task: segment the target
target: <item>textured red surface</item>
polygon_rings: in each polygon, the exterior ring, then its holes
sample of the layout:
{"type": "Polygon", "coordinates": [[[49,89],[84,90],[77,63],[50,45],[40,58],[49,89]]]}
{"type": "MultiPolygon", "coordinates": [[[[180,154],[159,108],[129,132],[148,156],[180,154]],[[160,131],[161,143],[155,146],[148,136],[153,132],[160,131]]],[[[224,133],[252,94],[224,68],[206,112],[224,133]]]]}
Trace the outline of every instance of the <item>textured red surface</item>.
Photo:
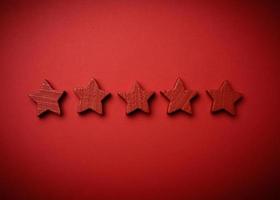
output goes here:
{"type": "Polygon", "coordinates": [[[95,112],[101,115],[103,114],[103,109],[102,102],[110,93],[105,91],[101,89],[100,88],[96,80],[95,79],[91,79],[89,83],[86,87],[74,88],[74,91],[73,91],[77,97],[78,97],[79,101],[77,112],[79,113],[83,113],[90,110],[95,112]]]}
{"type": "Polygon", "coordinates": [[[53,88],[47,80],[43,80],[39,89],[32,92],[27,95],[36,103],[37,116],[39,116],[39,117],[46,113],[51,112],[56,114],[61,115],[61,111],[60,107],[59,102],[64,93],[64,91],[57,90],[53,88]]]}
{"type": "Polygon", "coordinates": [[[60,200],[83,199],[144,200],[148,199],[193,200],[252,200],[259,199],[274,200],[279,199],[279,71],[279,5],[272,1],[246,3],[234,1],[135,1],[80,1],[76,4],[66,0],[58,3],[19,1],[8,3],[1,1],[0,36],[1,45],[0,64],[1,95],[0,102],[1,117],[0,138],[0,199],[25,200],[60,200]],[[170,116],[166,114],[166,100],[157,94],[151,103],[151,115],[139,114],[126,117],[124,110],[124,102],[117,96],[117,92],[128,90],[135,80],[139,80],[145,88],[158,93],[174,84],[175,77],[181,77],[186,85],[200,93],[193,106],[194,115],[190,116],[180,113],[170,116]],[[112,92],[112,96],[104,106],[106,115],[102,117],[93,113],[81,116],[76,113],[77,99],[73,92],[73,88],[86,82],[94,76],[103,88],[112,92]],[[44,78],[49,79],[55,88],[66,90],[68,94],[64,99],[62,107],[63,116],[49,115],[39,120],[34,112],[34,105],[27,94],[38,86],[44,78]],[[238,106],[238,113],[235,118],[223,113],[216,115],[210,114],[211,100],[204,91],[210,88],[217,88],[223,80],[230,80],[234,88],[244,94],[244,98],[238,106]]]}
{"type": "Polygon", "coordinates": [[[155,94],[153,93],[155,92],[147,91],[143,88],[139,82],[136,82],[131,90],[131,91],[126,92],[122,92],[118,93],[121,98],[126,102],[126,113],[129,114],[135,113],[137,111],[141,111],[145,113],[150,113],[150,109],[149,102],[150,98],[155,94]]]}
{"type": "Polygon", "coordinates": [[[211,89],[207,90],[208,95],[209,95],[213,102],[212,101],[211,111],[214,113],[218,113],[221,111],[225,111],[232,115],[235,115],[236,113],[236,104],[241,100],[243,96],[241,93],[234,90],[229,82],[230,81],[225,80],[222,84],[218,89],[211,89]]]}
{"type": "Polygon", "coordinates": [[[175,113],[179,110],[189,114],[192,114],[191,100],[197,96],[198,94],[198,92],[197,91],[189,90],[186,89],[183,82],[180,78],[178,78],[173,88],[168,90],[165,90],[161,91],[161,94],[168,99],[169,102],[167,112],[168,114],[175,113]]]}

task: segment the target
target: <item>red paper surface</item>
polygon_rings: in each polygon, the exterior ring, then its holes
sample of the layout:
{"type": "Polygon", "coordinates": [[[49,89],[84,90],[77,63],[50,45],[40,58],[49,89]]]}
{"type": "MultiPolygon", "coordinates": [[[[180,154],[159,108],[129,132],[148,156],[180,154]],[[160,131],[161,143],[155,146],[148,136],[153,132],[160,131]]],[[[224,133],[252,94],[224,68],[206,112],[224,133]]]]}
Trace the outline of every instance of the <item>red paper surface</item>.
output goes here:
{"type": "Polygon", "coordinates": [[[1,1],[0,24],[0,68],[1,88],[0,109],[0,200],[77,200],[98,199],[127,200],[145,199],[196,200],[254,200],[259,199],[274,200],[279,199],[279,19],[279,3],[271,1],[255,2],[231,1],[30,1],[1,1]],[[113,94],[104,105],[105,117],[90,112],[80,117],[76,112],[78,100],[73,93],[73,88],[86,86],[91,78],[96,78],[102,88],[113,94]],[[27,95],[38,88],[45,77],[56,89],[68,91],[62,103],[63,117],[49,114],[40,120],[36,115],[36,106],[27,95]],[[200,95],[193,103],[194,116],[179,113],[171,116],[166,115],[168,102],[159,94],[159,90],[172,89],[177,77],[181,77],[188,89],[198,90],[200,95]],[[244,98],[237,107],[237,117],[231,117],[225,113],[214,115],[210,114],[211,99],[205,94],[205,89],[217,89],[224,80],[230,80],[234,89],[244,94],[244,98]],[[137,79],[146,90],[158,92],[151,102],[151,115],[141,113],[128,117],[125,113],[125,103],[117,96],[118,92],[130,90],[137,79]]]}

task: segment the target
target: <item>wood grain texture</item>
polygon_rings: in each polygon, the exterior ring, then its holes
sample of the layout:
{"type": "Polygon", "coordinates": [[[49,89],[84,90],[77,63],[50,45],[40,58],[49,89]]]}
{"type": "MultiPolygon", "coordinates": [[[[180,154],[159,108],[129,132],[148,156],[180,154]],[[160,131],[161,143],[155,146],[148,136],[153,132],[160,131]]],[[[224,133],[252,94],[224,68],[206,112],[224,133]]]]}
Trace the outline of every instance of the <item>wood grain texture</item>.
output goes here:
{"type": "Polygon", "coordinates": [[[211,112],[213,112],[214,113],[220,111],[225,111],[230,114],[233,115],[237,114],[236,113],[235,105],[243,96],[242,94],[234,90],[229,82],[230,81],[225,80],[222,84],[219,89],[214,90],[214,89],[207,90],[208,95],[210,96],[213,102],[212,101],[211,112]]]}
{"type": "Polygon", "coordinates": [[[169,104],[168,106],[167,113],[170,114],[174,113],[180,110],[186,113],[191,114],[192,114],[191,100],[197,96],[198,94],[198,92],[197,91],[189,90],[186,89],[183,82],[180,78],[177,78],[176,82],[173,88],[174,89],[161,91],[161,94],[169,100],[169,104]]]}
{"type": "Polygon", "coordinates": [[[46,80],[44,80],[41,85],[39,90],[37,90],[29,94],[29,96],[37,105],[37,116],[41,116],[48,111],[61,115],[61,111],[60,106],[58,101],[62,96],[64,92],[65,91],[57,90],[53,89],[49,82],[46,80]]]}
{"type": "Polygon", "coordinates": [[[123,92],[119,93],[119,95],[127,104],[126,109],[126,113],[129,114],[130,114],[137,110],[140,110],[146,113],[148,113],[150,112],[148,100],[154,95],[154,92],[149,92],[143,89],[139,82],[136,81],[135,85],[134,86],[130,92],[123,92]]]}
{"type": "Polygon", "coordinates": [[[92,110],[101,115],[103,114],[103,107],[102,102],[110,93],[105,91],[101,89],[100,88],[96,80],[95,79],[91,79],[87,87],[81,88],[74,88],[74,92],[77,97],[78,97],[79,101],[77,112],[80,113],[84,112],[88,110],[92,110]]]}

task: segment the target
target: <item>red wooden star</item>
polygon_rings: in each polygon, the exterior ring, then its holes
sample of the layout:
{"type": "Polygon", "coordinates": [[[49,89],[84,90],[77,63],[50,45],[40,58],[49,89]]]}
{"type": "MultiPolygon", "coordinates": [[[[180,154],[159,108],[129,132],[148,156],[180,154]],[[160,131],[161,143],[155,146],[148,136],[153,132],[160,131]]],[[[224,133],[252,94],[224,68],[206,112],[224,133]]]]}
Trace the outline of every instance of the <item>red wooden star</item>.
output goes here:
{"type": "Polygon", "coordinates": [[[107,97],[110,93],[100,89],[96,80],[95,79],[91,79],[87,87],[83,88],[74,88],[74,91],[75,95],[80,99],[77,112],[81,113],[87,110],[92,110],[101,115],[103,114],[102,104],[102,100],[107,97]]]}
{"type": "Polygon", "coordinates": [[[136,82],[131,92],[126,92],[128,93],[122,92],[124,93],[119,93],[119,95],[127,104],[126,109],[126,113],[129,114],[137,110],[141,110],[146,113],[149,113],[149,106],[148,101],[150,97],[155,93],[153,92],[148,92],[144,90],[138,82],[136,82]]]}
{"type": "Polygon", "coordinates": [[[28,95],[37,105],[37,116],[40,116],[47,111],[50,111],[59,115],[61,114],[61,112],[60,107],[58,102],[59,100],[62,96],[64,92],[65,91],[55,90],[54,90],[47,80],[44,80],[41,85],[40,89],[35,91],[28,95]]]}
{"type": "Polygon", "coordinates": [[[189,114],[192,114],[191,101],[198,93],[196,91],[188,90],[185,89],[183,82],[180,78],[178,78],[173,89],[169,90],[161,91],[161,94],[167,98],[170,102],[168,106],[167,113],[170,114],[175,112],[179,110],[181,110],[189,114]]]}
{"type": "Polygon", "coordinates": [[[207,92],[212,99],[213,101],[211,109],[212,112],[222,111],[223,110],[228,112],[229,114],[234,115],[236,114],[235,108],[234,106],[236,102],[242,98],[242,94],[234,90],[233,89],[230,84],[229,81],[224,81],[218,90],[207,90],[207,92]]]}

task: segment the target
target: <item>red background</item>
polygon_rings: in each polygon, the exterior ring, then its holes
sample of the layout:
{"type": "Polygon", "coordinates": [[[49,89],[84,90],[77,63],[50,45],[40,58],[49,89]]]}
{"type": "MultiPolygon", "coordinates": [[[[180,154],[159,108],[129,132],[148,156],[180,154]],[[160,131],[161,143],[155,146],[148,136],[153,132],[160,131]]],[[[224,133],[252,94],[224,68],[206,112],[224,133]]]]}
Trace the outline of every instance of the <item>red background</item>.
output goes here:
{"type": "Polygon", "coordinates": [[[279,4],[272,1],[255,2],[233,1],[78,1],[40,1],[1,1],[0,36],[1,47],[0,54],[1,83],[0,172],[0,200],[15,200],[110,199],[117,200],[156,199],[185,200],[243,200],[259,199],[274,200],[279,199],[279,26],[279,4]],[[112,97],[105,102],[105,116],[101,117],[93,113],[81,116],[76,113],[77,99],[73,93],[73,88],[85,86],[92,77],[96,78],[103,89],[112,92],[112,97]],[[63,116],[49,115],[41,119],[36,117],[36,106],[27,96],[29,92],[38,89],[44,77],[57,89],[65,89],[67,93],[62,104],[63,116]],[[188,116],[182,113],[172,116],[166,115],[167,102],[158,92],[163,89],[171,89],[178,76],[182,78],[188,88],[200,91],[200,97],[193,102],[194,116],[188,116]],[[214,115],[210,113],[211,99],[206,95],[205,90],[218,88],[224,79],[230,80],[234,88],[245,96],[238,108],[237,117],[231,117],[225,114],[214,115]],[[125,103],[117,96],[117,92],[129,90],[136,79],[148,90],[157,92],[156,96],[151,102],[151,115],[139,113],[130,117],[125,116],[125,103]]]}

